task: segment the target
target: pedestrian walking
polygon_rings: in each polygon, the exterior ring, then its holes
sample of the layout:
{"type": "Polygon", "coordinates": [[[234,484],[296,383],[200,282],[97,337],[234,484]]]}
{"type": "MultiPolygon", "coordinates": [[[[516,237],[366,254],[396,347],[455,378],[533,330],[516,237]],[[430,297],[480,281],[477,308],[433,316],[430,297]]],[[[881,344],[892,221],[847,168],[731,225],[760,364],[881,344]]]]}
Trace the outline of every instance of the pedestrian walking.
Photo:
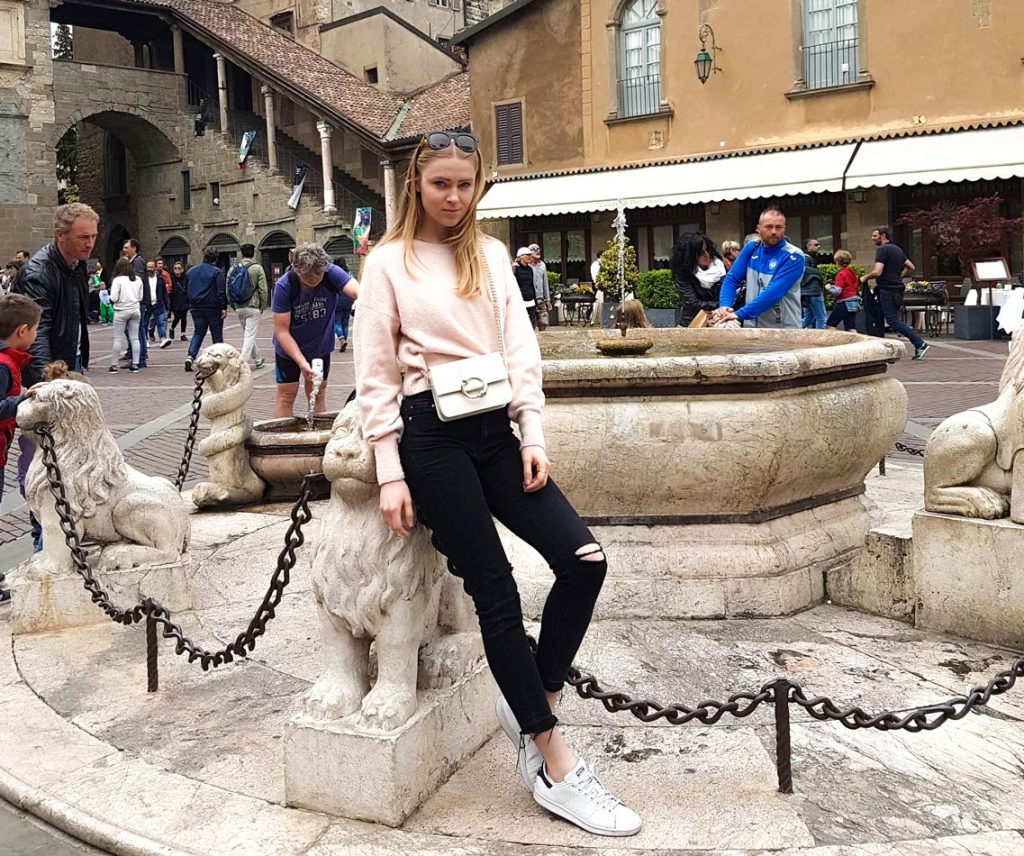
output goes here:
{"type": "MultiPolygon", "coordinates": [[[[349,326],[354,302],[342,291],[339,296],[335,317],[335,336],[338,341],[338,352],[345,352],[348,346],[349,326]]],[[[347,273],[351,273],[344,258],[340,256],[334,259],[334,264],[347,273]]]]}
{"type": "MultiPolygon", "coordinates": [[[[146,332],[152,322],[159,339],[159,348],[164,349],[172,345],[172,340],[167,336],[166,325],[168,297],[165,281],[154,260],[146,262],[146,274],[144,279],[141,303],[143,333],[142,338],[146,340],[146,332]]],[[[146,368],[148,357],[144,357],[139,364],[140,368],[146,368]]],[[[148,349],[148,343],[143,350],[148,349]]]]}
{"type": "Polygon", "coordinates": [[[855,273],[849,268],[853,258],[848,251],[841,249],[834,254],[834,261],[838,268],[832,289],[835,296],[833,308],[826,322],[828,327],[838,328],[841,323],[846,331],[854,331],[856,327],[856,315],[861,307],[861,301],[858,295],[858,281],[855,273]]]}
{"type": "Polygon", "coordinates": [[[518,251],[513,270],[514,277],[519,289],[525,311],[533,328],[537,328],[536,290],[534,284],[534,275],[532,265],[534,258],[529,247],[521,247],[518,251]]]}
{"type": "Polygon", "coordinates": [[[805,266],[803,253],[785,238],[786,218],[777,206],[769,206],[761,212],[757,227],[757,239],[746,243],[723,281],[720,296],[720,307],[712,314],[712,323],[764,328],[800,328],[802,319],[800,288],[805,266]],[[745,286],[745,304],[740,308],[734,308],[737,291],[745,286]]]}
{"type": "Polygon", "coordinates": [[[536,315],[536,330],[542,331],[547,329],[550,319],[551,302],[550,283],[548,278],[546,265],[542,258],[542,252],[539,244],[534,243],[529,245],[529,249],[532,255],[531,267],[533,272],[536,315]]]}
{"type": "Polygon", "coordinates": [[[826,310],[823,285],[820,272],[817,267],[817,256],[821,244],[815,239],[810,239],[805,244],[805,266],[801,282],[801,302],[803,311],[801,324],[802,328],[824,329],[826,320],[826,310]]]}
{"type": "MultiPolygon", "coordinates": [[[[125,258],[120,258],[115,265],[110,297],[113,307],[113,336],[111,362],[108,368],[109,373],[118,373],[118,361],[123,346],[139,340],[142,318],[142,301],[145,284],[137,275],[130,261],[125,258]]],[[[133,353],[129,370],[134,373],[139,371],[139,365],[134,358],[133,353]]]]}
{"type": "Polygon", "coordinates": [[[873,230],[871,237],[876,247],[874,267],[860,279],[865,284],[876,283],[874,290],[877,302],[871,302],[872,323],[869,329],[870,334],[880,337],[884,336],[883,318],[886,326],[908,339],[914,347],[913,360],[921,359],[930,347],[900,316],[906,287],[902,278],[909,276],[916,268],[899,246],[892,242],[890,230],[885,226],[879,226],[873,230]]]}
{"type": "Polygon", "coordinates": [[[528,290],[513,275],[505,247],[480,232],[475,211],[484,187],[484,167],[476,138],[466,133],[434,132],[423,137],[412,154],[394,223],[365,261],[354,362],[363,433],[375,452],[382,515],[390,530],[405,538],[417,519],[432,530],[434,541],[474,602],[489,666],[501,692],[496,708],[498,720],[517,752],[515,771],[540,805],[591,833],[630,836],[641,828],[640,818],[611,795],[565,740],[554,712],[570,666],[586,632],[608,567],[601,547],[552,480],[544,448],[540,352],[519,292],[534,295],[531,275],[528,290]],[[524,630],[519,593],[491,514],[544,556],[555,573],[535,655],[524,630]],[[459,417],[440,414],[431,387],[431,372],[456,361],[481,361],[507,369],[507,380],[488,376],[497,394],[487,409],[459,417]],[[518,423],[521,441],[511,432],[510,419],[518,423]]]}
{"type": "Polygon", "coordinates": [[[226,317],[227,309],[227,300],[224,273],[216,264],[220,255],[215,247],[207,247],[204,251],[202,263],[190,268],[186,274],[186,294],[192,316],[194,332],[191,338],[185,363],[185,371],[192,371],[194,361],[203,343],[207,332],[210,332],[213,344],[220,344],[223,340],[223,321],[226,317]]]}
{"type": "Polygon", "coordinates": [[[113,325],[114,311],[109,290],[106,283],[102,283],[99,293],[99,321],[101,325],[113,325]]]}
{"type": "Polygon", "coordinates": [[[184,264],[180,262],[174,262],[171,273],[171,292],[170,303],[172,318],[168,334],[170,338],[174,338],[176,328],[179,328],[180,341],[189,341],[186,334],[188,309],[187,289],[185,279],[186,272],[184,264]]]}
{"type": "Polygon", "coordinates": [[[312,362],[317,359],[323,362],[321,383],[314,405],[314,412],[324,412],[331,355],[335,344],[334,321],[338,302],[342,291],[353,301],[358,295],[358,284],[350,274],[330,262],[326,253],[318,244],[306,243],[295,248],[291,268],[275,285],[272,301],[274,321],[275,372],[276,376],[275,417],[291,417],[301,378],[307,399],[312,394],[314,381],[312,362]]]}
{"type": "Polygon", "coordinates": [[[241,350],[241,359],[245,362],[252,360],[256,369],[263,366],[265,361],[259,350],[256,340],[259,323],[268,301],[268,288],[266,274],[262,266],[254,261],[256,246],[250,243],[241,246],[241,260],[230,269],[226,280],[227,300],[234,311],[243,330],[243,342],[241,350]]]}

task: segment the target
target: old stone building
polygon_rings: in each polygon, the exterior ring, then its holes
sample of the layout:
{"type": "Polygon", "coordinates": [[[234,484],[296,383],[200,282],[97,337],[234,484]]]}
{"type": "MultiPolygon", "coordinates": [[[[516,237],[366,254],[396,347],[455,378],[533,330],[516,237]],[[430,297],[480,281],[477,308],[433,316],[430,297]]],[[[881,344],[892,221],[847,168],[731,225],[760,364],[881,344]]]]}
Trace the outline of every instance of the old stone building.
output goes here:
{"type": "Polygon", "coordinates": [[[226,264],[242,243],[254,243],[271,272],[283,267],[288,248],[303,240],[316,240],[337,256],[352,252],[351,226],[357,206],[373,209],[373,234],[381,234],[393,195],[395,172],[425,130],[468,127],[468,87],[463,64],[442,46],[401,26],[402,33],[439,59],[423,67],[417,86],[406,68],[394,67],[403,87],[373,85],[240,7],[213,0],[67,0],[51,9],[48,0],[0,0],[0,15],[12,24],[0,31],[0,202],[0,258],[22,248],[34,249],[52,238],[50,216],[57,199],[55,146],[69,128],[78,130],[79,194],[102,214],[97,256],[110,266],[126,236],[140,239],[144,255],[197,260],[204,246],[218,246],[226,264]],[[51,23],[68,23],[74,30],[74,58],[54,61],[50,44],[51,23]],[[306,173],[298,207],[288,204],[297,170],[306,173]],[[239,142],[246,131],[257,132],[247,159],[239,162],[239,142]]]}
{"type": "MultiPolygon", "coordinates": [[[[792,0],[764,5],[734,0],[518,0],[454,39],[468,51],[472,117],[494,183],[482,205],[488,227],[513,246],[540,240],[548,266],[569,279],[589,280],[589,261],[609,236],[616,200],[623,199],[642,268],[666,267],[675,237],[683,230],[704,229],[716,240],[744,238],[767,200],[782,201],[794,242],[816,237],[826,252],[846,247],[862,265],[872,259],[871,228],[942,200],[957,203],[998,192],[1005,216],[1021,216],[1024,168],[1024,108],[1020,99],[1022,18],[1017,0],[945,0],[898,4],[874,0],[792,0]],[[477,59],[501,55],[501,65],[477,59]]],[[[899,225],[895,234],[926,277],[961,278],[959,263],[936,255],[929,233],[899,225]]],[[[1024,269],[1020,235],[999,247],[1016,275],[1024,269]]]]}
{"type": "Polygon", "coordinates": [[[290,35],[333,61],[339,61],[340,57],[321,46],[321,32],[326,27],[354,16],[385,11],[406,22],[429,38],[446,42],[458,31],[476,24],[513,0],[234,0],[238,6],[252,15],[290,35]]]}

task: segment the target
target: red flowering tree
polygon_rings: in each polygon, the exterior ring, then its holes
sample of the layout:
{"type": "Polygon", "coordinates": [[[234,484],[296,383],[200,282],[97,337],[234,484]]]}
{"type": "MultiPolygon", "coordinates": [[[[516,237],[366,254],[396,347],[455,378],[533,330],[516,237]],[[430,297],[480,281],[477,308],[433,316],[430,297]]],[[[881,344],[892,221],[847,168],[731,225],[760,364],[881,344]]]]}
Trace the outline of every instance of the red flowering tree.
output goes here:
{"type": "Polygon", "coordinates": [[[989,197],[978,197],[963,205],[941,203],[931,208],[912,211],[899,218],[898,223],[929,230],[934,248],[941,258],[959,260],[963,276],[969,276],[971,272],[971,262],[984,257],[1001,255],[1007,239],[1021,231],[1024,219],[1003,217],[1000,212],[1001,200],[997,194],[989,197]]]}

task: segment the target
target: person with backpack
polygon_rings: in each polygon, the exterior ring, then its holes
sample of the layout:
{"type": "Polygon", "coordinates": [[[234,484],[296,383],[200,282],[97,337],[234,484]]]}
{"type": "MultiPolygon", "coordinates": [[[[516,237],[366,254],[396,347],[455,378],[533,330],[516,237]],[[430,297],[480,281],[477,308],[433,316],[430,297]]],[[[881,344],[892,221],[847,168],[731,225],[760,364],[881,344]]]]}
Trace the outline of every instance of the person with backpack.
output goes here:
{"type": "Polygon", "coordinates": [[[254,261],[256,247],[250,243],[241,245],[241,260],[229,270],[226,281],[227,301],[236,314],[243,331],[243,343],[240,356],[245,363],[252,358],[256,370],[266,363],[256,343],[256,336],[261,316],[267,305],[268,290],[266,274],[262,266],[254,261]]]}
{"type": "Polygon", "coordinates": [[[274,341],[276,365],[275,417],[291,417],[300,379],[304,381],[305,396],[312,394],[314,377],[311,363],[316,359],[323,360],[323,375],[314,407],[315,412],[323,412],[325,408],[326,383],[335,342],[335,315],[341,294],[353,300],[357,298],[358,282],[338,266],[331,263],[325,251],[315,243],[306,243],[295,248],[291,268],[276,282],[271,304],[274,320],[274,341]]]}
{"type": "Polygon", "coordinates": [[[207,330],[211,333],[213,344],[220,344],[223,340],[223,322],[227,312],[227,297],[224,271],[216,265],[220,254],[215,247],[207,247],[204,251],[202,263],[190,268],[186,274],[186,293],[192,316],[194,332],[189,344],[188,355],[185,361],[185,370],[192,372],[193,364],[203,343],[207,330]]]}

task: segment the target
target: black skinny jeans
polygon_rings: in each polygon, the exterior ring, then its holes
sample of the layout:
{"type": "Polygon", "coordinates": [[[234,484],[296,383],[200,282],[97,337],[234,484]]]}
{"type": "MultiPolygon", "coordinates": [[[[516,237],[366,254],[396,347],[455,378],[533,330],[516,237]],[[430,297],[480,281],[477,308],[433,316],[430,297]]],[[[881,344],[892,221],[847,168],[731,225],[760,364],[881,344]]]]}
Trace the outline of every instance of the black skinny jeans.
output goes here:
{"type": "Polygon", "coordinates": [[[559,692],[588,627],[607,569],[607,562],[582,559],[575,552],[596,540],[552,480],[533,494],[523,492],[523,467],[519,447],[504,409],[449,422],[438,419],[430,391],[405,398],[401,407],[404,429],[400,450],[405,476],[421,523],[432,529],[435,546],[447,557],[449,570],[461,579],[476,608],[488,663],[524,734],[537,734],[551,729],[556,723],[544,691],[559,692]],[[555,580],[544,607],[536,658],[532,653],[523,624],[520,596],[491,515],[540,553],[554,571],[555,580]]]}

